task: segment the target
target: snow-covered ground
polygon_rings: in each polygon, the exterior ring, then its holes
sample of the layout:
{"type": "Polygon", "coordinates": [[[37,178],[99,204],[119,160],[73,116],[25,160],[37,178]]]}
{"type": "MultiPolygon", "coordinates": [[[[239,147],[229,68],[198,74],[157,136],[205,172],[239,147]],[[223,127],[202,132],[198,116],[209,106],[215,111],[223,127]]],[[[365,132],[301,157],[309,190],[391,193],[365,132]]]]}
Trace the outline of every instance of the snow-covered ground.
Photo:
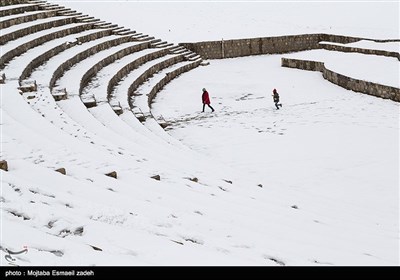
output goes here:
{"type": "MultiPolygon", "coordinates": [[[[126,112],[119,118],[105,103],[87,110],[77,96],[56,103],[44,86],[34,95],[19,95],[15,90],[15,79],[1,86],[1,157],[9,162],[9,172],[1,172],[1,265],[11,265],[5,259],[5,248],[15,251],[28,247],[27,254],[14,255],[14,265],[263,265],[365,265],[399,265],[399,103],[349,91],[327,82],[320,73],[280,67],[281,56],[323,60],[330,69],[359,78],[399,87],[399,62],[392,58],[318,50],[284,55],[268,55],[209,61],[211,65],[199,67],[175,79],[159,93],[152,106],[154,117],[161,116],[172,124],[164,132],[152,122],[142,124],[126,112]],[[209,91],[214,112],[201,113],[201,90],[204,86],[209,91]],[[276,111],[271,95],[273,87],[279,91],[283,107],[276,111]],[[103,175],[114,170],[118,172],[117,180],[103,175]],[[65,166],[67,176],[53,171],[65,166]],[[149,178],[159,173],[161,181],[149,178]]],[[[109,11],[110,1],[52,1],[91,15],[171,42],[198,41],[318,32],[376,38],[399,38],[399,2],[394,2],[267,2],[263,3],[225,2],[112,2],[113,12],[109,11]]],[[[73,54],[73,49],[51,60],[31,75],[40,81],[49,81],[51,71],[57,63],[73,54]]],[[[65,85],[73,81],[78,87],[78,78],[89,65],[82,63],[69,70],[59,83],[65,85]]],[[[17,76],[16,68],[29,62],[30,54],[10,62],[8,69],[17,76]]],[[[97,89],[106,87],[96,79],[97,89]]],[[[112,75],[105,69],[103,77],[112,75]]]]}
{"type": "Polygon", "coordinates": [[[280,1],[189,1],[182,0],[172,1],[138,1],[128,0],[124,1],[96,0],[55,0],[51,2],[70,7],[102,19],[117,23],[123,26],[175,43],[229,39],[316,33],[327,33],[380,39],[399,38],[399,1],[306,1],[302,0],[280,1]]]}

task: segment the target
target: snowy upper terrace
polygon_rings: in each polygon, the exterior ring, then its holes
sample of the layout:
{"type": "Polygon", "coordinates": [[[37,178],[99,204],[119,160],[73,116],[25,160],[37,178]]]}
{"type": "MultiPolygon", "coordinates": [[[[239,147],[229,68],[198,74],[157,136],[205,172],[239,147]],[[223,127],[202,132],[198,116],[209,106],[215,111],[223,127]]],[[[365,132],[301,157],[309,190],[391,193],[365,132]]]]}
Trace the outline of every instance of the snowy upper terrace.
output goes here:
{"type": "Polygon", "coordinates": [[[72,0],[53,0],[52,2],[69,7],[107,21],[114,22],[131,29],[140,31],[173,43],[206,41],[289,35],[316,33],[323,33],[380,39],[399,39],[399,3],[378,1],[235,1],[135,1],[131,0],[121,1],[99,0],[84,1],[72,0]],[[110,12],[110,3],[112,3],[112,9],[119,12],[110,12]]]}

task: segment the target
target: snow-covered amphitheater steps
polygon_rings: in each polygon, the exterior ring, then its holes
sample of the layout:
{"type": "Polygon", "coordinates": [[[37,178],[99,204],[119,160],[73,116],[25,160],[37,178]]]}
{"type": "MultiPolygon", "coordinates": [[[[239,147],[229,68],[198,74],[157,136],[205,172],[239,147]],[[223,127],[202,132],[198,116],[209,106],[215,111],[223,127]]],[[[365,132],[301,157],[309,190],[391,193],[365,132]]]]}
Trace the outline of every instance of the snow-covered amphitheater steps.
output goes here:
{"type": "MultiPolygon", "coordinates": [[[[28,106],[38,113],[36,118],[32,117],[28,120],[20,120],[27,126],[20,131],[36,126],[27,123],[36,122],[41,124],[31,143],[27,144],[21,139],[11,136],[14,141],[20,141],[25,155],[30,153],[32,162],[55,170],[59,166],[69,166],[68,162],[83,161],[77,164],[89,173],[99,170],[104,174],[108,170],[116,170],[120,172],[125,169],[121,162],[141,163],[140,165],[130,164],[133,168],[140,170],[149,175],[156,173],[164,175],[171,172],[153,169],[151,162],[167,162],[177,147],[172,145],[168,150],[171,154],[166,156],[161,153],[148,157],[155,150],[162,151],[164,145],[170,146],[169,142],[163,141],[140,124],[131,112],[130,125],[116,115],[108,103],[108,88],[104,88],[98,99],[106,105],[88,110],[79,97],[85,90],[90,91],[94,81],[102,76],[94,75],[104,67],[110,66],[107,79],[116,75],[110,69],[114,67],[143,59],[140,64],[146,63],[152,55],[168,58],[169,49],[172,45],[158,39],[91,18],[72,11],[63,11],[64,16],[55,17],[72,20],[51,28],[46,28],[48,22],[54,23],[54,17],[36,19],[13,25],[4,29],[9,31],[3,41],[2,52],[7,55],[2,57],[2,71],[7,77],[1,91],[13,95],[3,107],[6,117],[10,122],[16,118],[13,112],[8,115],[12,107],[24,108],[28,106]],[[57,134],[54,129],[62,132],[56,143],[79,142],[83,149],[73,150],[65,149],[62,144],[50,145],[46,130],[57,134]],[[66,88],[67,100],[56,102],[52,95],[52,89],[66,88]],[[97,162],[94,156],[100,154],[115,156],[113,160],[105,162],[97,162]],[[34,81],[36,87],[26,92],[19,91],[20,85],[34,81]],[[56,149],[61,159],[54,155],[56,149]],[[25,102],[25,106],[21,107],[21,102],[25,102]],[[42,151],[36,155],[33,151],[42,151]]],[[[21,159],[22,155],[1,155],[12,160],[21,159]]],[[[176,167],[170,166],[184,174],[186,168],[177,163],[176,167]]],[[[2,21],[5,22],[15,16],[11,13],[2,21]]],[[[30,14],[40,13],[36,6],[30,14]]],[[[127,91],[125,93],[125,104],[128,105],[127,91]]],[[[60,7],[51,7],[51,9],[64,10],[60,7]]]]}
{"type": "MultiPolygon", "coordinates": [[[[108,128],[110,132],[114,131],[120,134],[111,134],[110,139],[120,136],[121,130],[119,129],[121,120],[119,119],[111,109],[107,101],[107,88],[103,86],[90,91],[90,96],[88,97],[94,96],[97,106],[94,107],[88,106],[91,100],[85,99],[85,95],[82,96],[83,104],[86,106],[82,106],[79,92],[80,90],[80,83],[77,81],[81,80],[89,70],[100,61],[104,60],[116,53],[126,48],[126,46],[122,45],[105,51],[100,52],[95,55],[91,56],[69,69],[57,82],[57,87],[67,89],[68,99],[58,103],[59,106],[70,116],[80,123],[83,115],[87,115],[91,112],[97,112],[98,107],[107,107],[103,113],[108,116],[107,118],[101,117],[104,115],[95,115],[95,119],[91,116],[85,117],[86,122],[80,124],[89,129],[93,129],[96,127],[105,132],[108,128]],[[104,119],[108,123],[107,127],[99,124],[104,124],[104,119]],[[97,120],[99,116],[103,120],[97,120]],[[76,81],[75,83],[71,83],[70,81],[76,81]],[[90,107],[88,111],[85,107],[90,107]],[[74,106],[66,104],[75,104],[74,106]]],[[[148,53],[159,51],[160,50],[144,49],[136,53],[136,52],[121,59],[127,62],[135,57],[142,55],[143,57],[143,52],[148,53]]],[[[136,134],[130,134],[129,140],[135,140],[138,136],[136,134]]],[[[110,67],[114,66],[118,66],[119,63],[112,63],[110,67]]],[[[126,127],[121,131],[126,134],[126,127]]],[[[107,80],[104,80],[105,85],[107,80]]]]}
{"type": "MultiPolygon", "coordinates": [[[[115,86],[117,86],[126,75],[133,70],[138,68],[143,64],[154,59],[165,56],[169,50],[168,48],[143,48],[143,49],[125,56],[107,65],[98,71],[99,67],[93,65],[87,73],[91,73],[93,68],[96,68],[95,75],[88,79],[81,79],[84,80],[89,80],[83,88],[82,83],[80,92],[82,101],[87,104],[94,100],[93,108],[89,108],[89,111],[94,114],[104,106],[110,108],[106,108],[103,110],[107,110],[111,108],[119,114],[126,112],[130,121],[128,122],[132,127],[130,128],[136,131],[141,135],[147,133],[147,137],[153,141],[158,141],[160,140],[144,128],[134,116],[130,110],[128,102],[127,92],[124,92],[118,100],[112,93],[115,86]]],[[[103,123],[113,129],[117,129],[121,124],[118,127],[114,121],[110,127],[109,123],[110,119],[116,120],[116,116],[112,111],[112,116],[105,118],[101,118],[103,123]]],[[[126,129],[123,130],[125,133],[126,129]]]]}
{"type": "Polygon", "coordinates": [[[40,10],[41,5],[43,5],[43,1],[20,1],[17,0],[13,1],[1,1],[0,12],[0,17],[4,17],[17,14],[21,14],[27,12],[36,11],[40,10]]]}

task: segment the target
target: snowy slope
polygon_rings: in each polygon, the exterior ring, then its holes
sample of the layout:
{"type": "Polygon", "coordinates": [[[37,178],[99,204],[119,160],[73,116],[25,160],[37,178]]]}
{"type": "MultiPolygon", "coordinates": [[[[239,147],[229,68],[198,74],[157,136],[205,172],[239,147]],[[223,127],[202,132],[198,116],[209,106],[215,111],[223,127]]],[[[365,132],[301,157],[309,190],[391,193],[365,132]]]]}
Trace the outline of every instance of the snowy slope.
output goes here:
{"type": "MultiPolygon", "coordinates": [[[[118,117],[105,102],[88,110],[77,96],[78,81],[71,87],[74,97],[56,103],[47,89],[51,70],[77,51],[72,49],[56,56],[31,75],[40,82],[37,94],[20,94],[15,90],[20,67],[27,65],[35,50],[10,62],[7,69],[14,79],[1,86],[1,157],[9,162],[9,172],[1,171],[1,238],[0,265],[39,265],[230,265],[271,266],[352,265],[375,266],[399,265],[399,103],[345,90],[324,80],[320,73],[280,67],[281,57],[305,58],[325,61],[327,67],[352,76],[399,87],[398,61],[390,58],[318,50],[284,55],[272,55],[209,61],[210,65],[192,70],[175,79],[160,92],[152,105],[152,114],[163,117],[171,124],[165,132],[153,122],[142,124],[127,111],[118,117]],[[201,90],[204,86],[208,89],[215,112],[201,113],[201,90]],[[29,248],[26,254],[14,255],[16,262],[10,263],[5,260],[5,248],[17,252],[25,247],[29,248]],[[281,94],[282,109],[276,111],[271,96],[273,87],[281,94]],[[117,180],[104,175],[112,170],[117,172],[117,180]],[[61,167],[66,168],[66,176],[54,171],[61,167]],[[160,175],[161,181],[151,179],[153,175],[160,175]]],[[[399,3],[391,2],[318,3],[314,2],[265,3],[151,2],[120,1],[113,3],[113,13],[109,13],[109,1],[52,1],[141,32],[173,42],[212,40],[316,32],[382,38],[399,38],[399,3]],[[370,21],[378,12],[379,21],[370,21]]],[[[57,82],[68,87],[92,64],[89,59],[73,67],[57,82]]],[[[106,88],[114,63],[101,72],[92,91],[106,88]]],[[[122,81],[115,95],[122,100],[129,79],[122,81]]],[[[392,51],[399,44],[387,44],[392,51]]],[[[151,78],[142,90],[152,84],[151,78]]],[[[6,48],[12,50],[12,41],[6,48]]]]}

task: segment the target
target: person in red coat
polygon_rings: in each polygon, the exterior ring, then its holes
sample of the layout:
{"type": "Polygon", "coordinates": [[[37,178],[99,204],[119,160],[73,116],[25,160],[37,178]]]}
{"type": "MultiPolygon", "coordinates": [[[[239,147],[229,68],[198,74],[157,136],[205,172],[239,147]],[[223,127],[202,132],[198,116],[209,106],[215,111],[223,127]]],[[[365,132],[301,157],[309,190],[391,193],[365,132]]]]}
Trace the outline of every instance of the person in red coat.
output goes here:
{"type": "Polygon", "coordinates": [[[209,109],[210,107],[213,113],[215,111],[211,105],[210,104],[210,100],[209,95],[206,89],[204,88],[203,87],[203,91],[202,98],[203,108],[202,112],[204,112],[205,108],[205,105],[208,105],[209,109]]]}

